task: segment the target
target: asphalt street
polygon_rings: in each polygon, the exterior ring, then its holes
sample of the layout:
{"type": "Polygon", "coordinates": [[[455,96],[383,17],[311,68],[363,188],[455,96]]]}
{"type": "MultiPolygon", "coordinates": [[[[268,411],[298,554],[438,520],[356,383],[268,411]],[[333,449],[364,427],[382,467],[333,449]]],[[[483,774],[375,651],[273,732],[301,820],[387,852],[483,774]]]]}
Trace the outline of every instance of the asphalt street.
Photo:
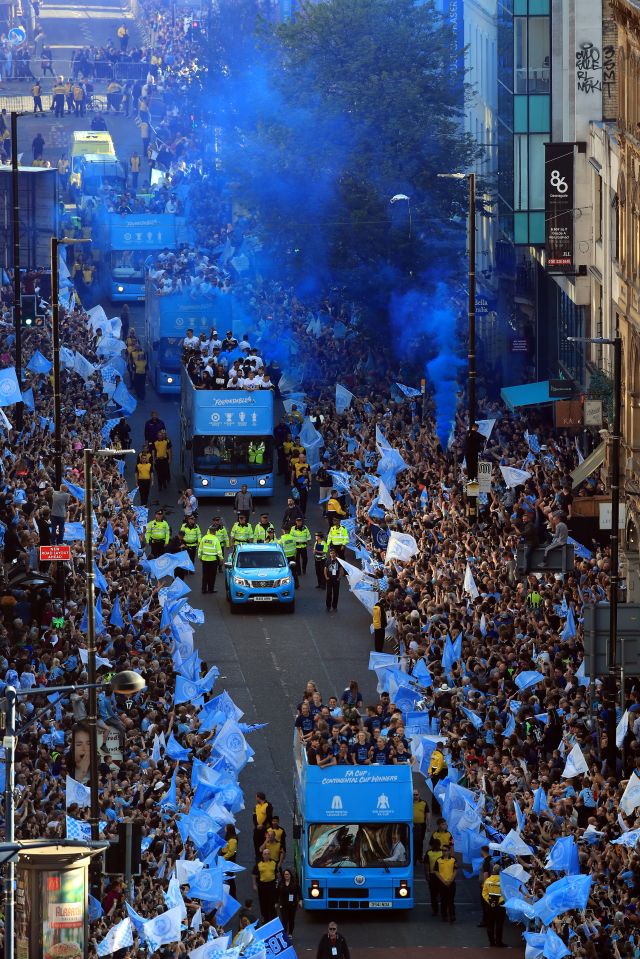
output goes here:
{"type": "MultiPolygon", "coordinates": [[[[238,878],[238,898],[258,900],[251,888],[252,849],[251,814],[256,790],[264,791],[283,821],[289,838],[287,862],[291,863],[292,767],[293,719],[307,680],[314,679],[324,696],[340,695],[350,679],[357,678],[368,702],[377,700],[375,685],[366,665],[370,648],[369,615],[343,584],[337,614],[326,614],[323,591],[317,590],[311,568],[298,591],[295,615],[290,616],[262,608],[231,617],[225,599],[221,575],[218,579],[216,595],[200,596],[199,568],[189,582],[194,591],[193,605],[205,609],[206,625],[197,628],[196,639],[201,656],[218,666],[223,677],[216,689],[226,688],[245,714],[245,722],[268,722],[267,728],[251,735],[256,760],[241,774],[247,808],[240,816],[239,862],[248,869],[238,878]]],[[[435,955],[450,959],[475,959],[480,955],[491,956],[483,929],[476,928],[480,918],[478,881],[459,880],[457,894],[458,920],[453,926],[431,917],[421,867],[416,872],[417,906],[412,912],[369,915],[340,913],[339,926],[358,957],[380,959],[396,949],[409,959],[435,955]]],[[[56,60],[56,73],[70,58],[73,47],[114,39],[118,25],[126,18],[133,44],[143,37],[118,0],[102,0],[91,3],[54,3],[43,6],[41,19],[56,60]]],[[[131,420],[136,448],[142,444],[143,424],[154,407],[167,425],[176,457],[171,486],[160,499],[174,531],[183,519],[177,500],[184,483],[178,474],[178,400],[157,397],[151,388],[131,420]]],[[[91,119],[39,117],[24,115],[19,122],[19,149],[29,155],[36,129],[45,137],[45,156],[53,165],[68,145],[72,130],[87,128],[91,119]]],[[[298,912],[295,941],[299,955],[315,948],[328,919],[327,914],[298,912]]],[[[126,160],[134,147],[140,149],[140,137],[134,120],[112,115],[107,121],[119,156],[126,160]]],[[[199,520],[202,530],[214,514],[222,515],[229,529],[234,519],[229,503],[201,501],[199,520]]],[[[283,484],[265,507],[278,528],[283,514],[287,490],[283,484]]],[[[0,88],[0,108],[4,96],[30,93],[30,83],[10,83],[0,88]]],[[[307,519],[311,530],[326,528],[318,506],[312,505],[307,519]]],[[[131,309],[137,330],[142,330],[142,307],[131,309]]],[[[517,931],[508,930],[507,942],[520,943],[517,931]]],[[[103,303],[109,316],[118,314],[118,307],[103,303]]],[[[159,494],[152,489],[152,506],[159,494]]]]}

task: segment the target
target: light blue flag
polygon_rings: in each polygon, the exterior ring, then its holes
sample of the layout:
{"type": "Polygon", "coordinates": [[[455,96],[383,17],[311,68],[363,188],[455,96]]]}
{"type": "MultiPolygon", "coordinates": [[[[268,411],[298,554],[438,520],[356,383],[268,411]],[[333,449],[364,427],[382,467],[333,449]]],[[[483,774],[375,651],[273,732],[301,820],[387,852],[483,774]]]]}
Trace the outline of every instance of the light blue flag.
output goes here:
{"type": "Polygon", "coordinates": [[[586,672],[585,661],[583,660],[577,670],[575,675],[578,680],[580,686],[588,687],[590,683],[589,677],[586,677],[586,672]]]}
{"type": "Polygon", "coordinates": [[[491,850],[499,852],[516,857],[533,855],[533,851],[524,841],[515,830],[511,830],[501,842],[491,842],[489,846],[491,850]]]}
{"type": "Polygon", "coordinates": [[[78,840],[85,842],[91,840],[91,823],[76,819],[67,815],[66,818],[66,839],[78,840]]]}
{"type": "Polygon", "coordinates": [[[165,903],[169,909],[177,907],[181,910],[181,917],[183,920],[187,918],[187,910],[180,889],[180,885],[175,875],[170,879],[167,891],[164,895],[165,903]]]}
{"type": "Polygon", "coordinates": [[[177,767],[176,765],[169,788],[166,794],[163,795],[158,804],[161,808],[165,809],[175,810],[177,806],[177,787],[176,783],[177,773],[177,767]]]}
{"type": "Polygon", "coordinates": [[[461,707],[462,711],[465,715],[470,721],[473,725],[475,729],[480,729],[484,726],[484,722],[481,717],[474,712],[463,706],[461,707]]]}
{"type": "Polygon", "coordinates": [[[215,821],[203,810],[192,807],[189,813],[182,816],[178,823],[178,829],[184,843],[189,838],[199,851],[205,848],[213,838],[217,831],[217,826],[215,821]]]}
{"type": "Polygon", "coordinates": [[[108,593],[108,586],[107,581],[105,577],[98,566],[94,560],[94,579],[95,587],[102,592],[108,593]]]}
{"type": "Polygon", "coordinates": [[[549,925],[561,913],[575,909],[584,910],[588,901],[592,883],[592,875],[570,875],[562,878],[553,883],[548,887],[545,895],[534,904],[535,914],[545,925],[549,925]]]}
{"type": "Polygon", "coordinates": [[[575,637],[577,632],[573,610],[569,608],[567,613],[567,617],[565,625],[560,635],[563,640],[566,641],[575,637]]]}
{"type": "Polygon", "coordinates": [[[16,371],[14,367],[0,370],[0,407],[8,406],[22,402],[22,397],[17,378],[16,371]]]}
{"type": "Polygon", "coordinates": [[[26,368],[31,372],[35,374],[48,374],[51,372],[53,364],[38,350],[36,350],[33,355],[26,368]]]}
{"type": "Polygon", "coordinates": [[[543,674],[532,670],[520,672],[515,678],[514,681],[518,689],[522,691],[533,687],[544,680],[543,674]]]}
{"type": "MultiPolygon", "coordinates": [[[[266,947],[267,956],[272,957],[276,956],[280,959],[296,959],[296,954],[291,944],[291,940],[285,932],[281,921],[278,917],[262,925],[258,928],[254,930],[254,936],[257,943],[262,943],[266,947]]],[[[242,955],[247,955],[245,950],[242,955]]]]}
{"type": "Polygon", "coordinates": [[[505,737],[509,737],[513,735],[516,731],[516,726],[514,717],[511,711],[508,716],[504,731],[505,737]]]}
{"type": "Polygon", "coordinates": [[[191,750],[180,745],[175,738],[172,731],[166,745],[165,754],[171,759],[178,761],[188,760],[190,756],[191,750]]]}
{"type": "Polygon", "coordinates": [[[232,719],[237,722],[241,719],[244,714],[242,710],[236,705],[231,697],[225,689],[223,692],[209,701],[205,705],[205,711],[221,712],[227,719],[232,719]]]}
{"type": "Polygon", "coordinates": [[[130,919],[127,917],[115,926],[111,928],[107,935],[96,947],[96,952],[99,957],[105,957],[121,950],[133,946],[133,932],[130,919]]]}
{"type": "Polygon", "coordinates": [[[110,615],[109,621],[110,625],[123,629],[125,625],[121,609],[119,596],[117,596],[110,615]]]}
{"type": "Polygon", "coordinates": [[[420,390],[415,388],[410,387],[400,383],[396,382],[394,385],[400,392],[404,396],[408,398],[416,398],[422,395],[420,390]]]}
{"type": "Polygon", "coordinates": [[[514,799],[513,801],[518,830],[518,832],[522,832],[524,827],[526,818],[523,812],[517,799],[514,799]]]}
{"type": "Polygon", "coordinates": [[[539,817],[543,812],[548,811],[548,806],[546,793],[542,787],[537,787],[534,793],[533,810],[539,817]]]}
{"type": "Polygon", "coordinates": [[[513,898],[519,898],[522,894],[522,884],[520,880],[514,876],[509,874],[503,869],[500,874],[500,890],[505,902],[513,898]]]}
{"type": "Polygon", "coordinates": [[[200,689],[197,684],[180,675],[176,675],[175,682],[174,704],[177,705],[187,702],[191,703],[197,707],[201,707],[204,703],[200,689]]]}
{"type": "Polygon", "coordinates": [[[571,951],[567,947],[564,942],[552,929],[548,929],[545,936],[544,944],[542,954],[545,959],[564,959],[564,957],[571,955],[571,951]]]}
{"type": "Polygon", "coordinates": [[[146,920],[138,914],[128,902],[125,902],[126,911],[138,937],[144,942],[145,941],[144,930],[144,924],[146,920]]]}
{"type": "Polygon", "coordinates": [[[185,596],[191,592],[191,588],[185,581],[178,577],[176,577],[168,587],[164,587],[159,590],[158,595],[166,601],[167,599],[174,602],[185,597],[185,596]]]}
{"type": "Polygon", "coordinates": [[[68,808],[74,804],[81,808],[90,807],[91,790],[68,775],[66,776],[66,807],[68,808]]]}
{"type": "Polygon", "coordinates": [[[538,959],[542,958],[545,939],[545,934],[543,933],[524,932],[523,936],[526,942],[525,959],[538,959]]]}
{"type": "Polygon", "coordinates": [[[106,525],[102,539],[98,547],[98,552],[106,552],[109,547],[115,542],[115,535],[110,521],[108,521],[106,525]]]}
{"type": "MultiPolygon", "coordinates": [[[[223,894],[222,905],[216,911],[216,923],[224,927],[236,914],[241,909],[241,904],[229,894],[229,886],[224,885],[223,890],[223,894]]],[[[282,959],[285,954],[283,953],[278,956],[278,959],[282,959]]]]}
{"type": "Polygon", "coordinates": [[[198,651],[194,650],[189,657],[188,657],[177,667],[176,671],[183,677],[194,683],[196,683],[200,674],[201,662],[198,651]]]}
{"type": "Polygon", "coordinates": [[[159,946],[181,941],[181,922],[182,918],[180,906],[176,906],[171,909],[152,919],[144,922],[143,928],[145,937],[153,946],[156,950],[159,946]]]}
{"type": "Polygon", "coordinates": [[[441,664],[445,672],[449,672],[455,663],[456,662],[456,658],[454,646],[448,634],[445,641],[441,664]]]}
{"type": "Polygon", "coordinates": [[[99,900],[94,897],[90,894],[88,894],[88,909],[89,919],[92,923],[96,921],[104,915],[102,906],[99,900]]]}
{"type": "Polygon", "coordinates": [[[63,541],[66,543],[71,543],[80,540],[84,540],[84,524],[81,522],[66,522],[64,530],[63,541]]]}
{"type": "Polygon", "coordinates": [[[129,392],[123,382],[122,380],[113,392],[113,401],[118,404],[126,415],[130,415],[134,413],[137,407],[137,400],[129,392]]]}
{"type": "Polygon", "coordinates": [[[217,735],[213,743],[213,749],[230,763],[237,773],[243,768],[249,757],[248,746],[243,735],[236,722],[228,718],[217,735]]]}
{"type": "Polygon", "coordinates": [[[411,676],[423,687],[428,687],[433,685],[432,676],[425,661],[422,657],[415,665],[411,676]]]}
{"type": "Polygon", "coordinates": [[[85,498],[85,493],[84,488],[78,485],[72,483],[67,480],[63,480],[62,485],[65,486],[70,493],[81,502],[84,502],[85,498]]]}
{"type": "Polygon", "coordinates": [[[205,622],[205,618],[204,611],[191,607],[190,604],[185,602],[181,607],[178,614],[185,620],[191,624],[200,625],[205,622]]]}
{"type": "Polygon", "coordinates": [[[195,572],[195,569],[187,551],[184,550],[177,553],[166,553],[156,558],[147,561],[148,570],[157,580],[169,575],[173,575],[175,569],[180,568],[190,572],[195,572]]]}
{"type": "Polygon", "coordinates": [[[201,869],[189,882],[189,889],[188,898],[195,898],[208,902],[217,903],[222,901],[223,897],[223,868],[209,868],[201,869]]]}
{"type": "Polygon", "coordinates": [[[133,523],[129,523],[128,540],[128,547],[139,554],[142,548],[140,537],[133,523]]]}
{"type": "Polygon", "coordinates": [[[151,756],[151,760],[157,763],[161,761],[161,744],[159,736],[156,734],[154,736],[151,756]]]}
{"type": "Polygon", "coordinates": [[[32,387],[22,392],[22,399],[25,406],[32,411],[35,411],[35,401],[32,387]]]}
{"type": "Polygon", "coordinates": [[[345,412],[350,407],[354,394],[340,384],[336,384],[335,391],[335,401],[336,411],[339,415],[345,412]]]}
{"type": "Polygon", "coordinates": [[[571,875],[580,873],[578,854],[578,849],[572,836],[559,838],[550,850],[546,861],[545,868],[554,871],[561,871],[571,875]]]}

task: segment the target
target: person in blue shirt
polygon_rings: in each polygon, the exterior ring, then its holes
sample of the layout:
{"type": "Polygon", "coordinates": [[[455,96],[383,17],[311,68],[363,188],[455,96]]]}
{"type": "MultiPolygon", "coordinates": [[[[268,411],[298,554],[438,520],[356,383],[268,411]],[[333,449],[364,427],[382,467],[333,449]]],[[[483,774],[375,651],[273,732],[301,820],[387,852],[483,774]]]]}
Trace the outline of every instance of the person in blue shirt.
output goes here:
{"type": "Polygon", "coordinates": [[[302,702],[300,713],[295,722],[295,726],[298,731],[299,738],[304,741],[307,741],[311,736],[314,730],[314,720],[310,713],[310,708],[308,703],[302,702]]]}
{"type": "Polygon", "coordinates": [[[370,764],[369,753],[369,745],[365,731],[360,731],[357,735],[356,740],[349,748],[349,754],[353,765],[359,765],[370,764]]]}
{"type": "Polygon", "coordinates": [[[370,764],[375,764],[386,765],[390,762],[389,758],[390,750],[388,745],[382,737],[378,736],[376,740],[375,745],[370,748],[369,755],[370,764]]]}

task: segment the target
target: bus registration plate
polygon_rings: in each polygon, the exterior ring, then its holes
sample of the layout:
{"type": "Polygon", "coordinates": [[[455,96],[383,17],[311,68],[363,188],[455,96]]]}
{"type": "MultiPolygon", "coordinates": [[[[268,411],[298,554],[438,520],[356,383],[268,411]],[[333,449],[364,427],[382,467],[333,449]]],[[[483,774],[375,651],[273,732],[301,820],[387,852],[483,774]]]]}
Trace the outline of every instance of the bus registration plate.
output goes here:
{"type": "Polygon", "coordinates": [[[235,491],[225,491],[224,496],[227,497],[233,497],[236,495],[235,491]]]}
{"type": "Polygon", "coordinates": [[[388,901],[370,901],[368,904],[369,908],[375,909],[390,908],[392,907],[392,902],[388,901]]]}

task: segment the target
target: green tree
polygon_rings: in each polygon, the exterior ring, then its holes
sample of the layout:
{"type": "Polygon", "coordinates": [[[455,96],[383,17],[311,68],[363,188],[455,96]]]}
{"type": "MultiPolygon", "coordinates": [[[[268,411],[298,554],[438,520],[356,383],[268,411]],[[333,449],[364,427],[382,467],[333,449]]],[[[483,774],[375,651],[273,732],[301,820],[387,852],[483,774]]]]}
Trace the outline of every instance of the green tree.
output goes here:
{"type": "Polygon", "coordinates": [[[387,272],[397,285],[398,274],[407,278],[437,264],[451,263],[452,250],[461,250],[467,200],[462,184],[437,178],[437,173],[467,169],[475,156],[475,146],[462,131],[461,121],[465,94],[462,52],[455,47],[451,28],[430,1],[419,5],[413,0],[328,0],[305,4],[294,20],[274,26],[262,24],[258,54],[240,83],[232,85],[233,112],[237,120],[235,150],[231,151],[230,170],[240,184],[241,194],[256,206],[273,243],[283,240],[303,269],[338,274],[354,291],[366,289],[375,264],[379,285],[387,272]],[[399,193],[409,196],[411,207],[411,232],[406,202],[390,205],[390,198],[399,193]]]}

